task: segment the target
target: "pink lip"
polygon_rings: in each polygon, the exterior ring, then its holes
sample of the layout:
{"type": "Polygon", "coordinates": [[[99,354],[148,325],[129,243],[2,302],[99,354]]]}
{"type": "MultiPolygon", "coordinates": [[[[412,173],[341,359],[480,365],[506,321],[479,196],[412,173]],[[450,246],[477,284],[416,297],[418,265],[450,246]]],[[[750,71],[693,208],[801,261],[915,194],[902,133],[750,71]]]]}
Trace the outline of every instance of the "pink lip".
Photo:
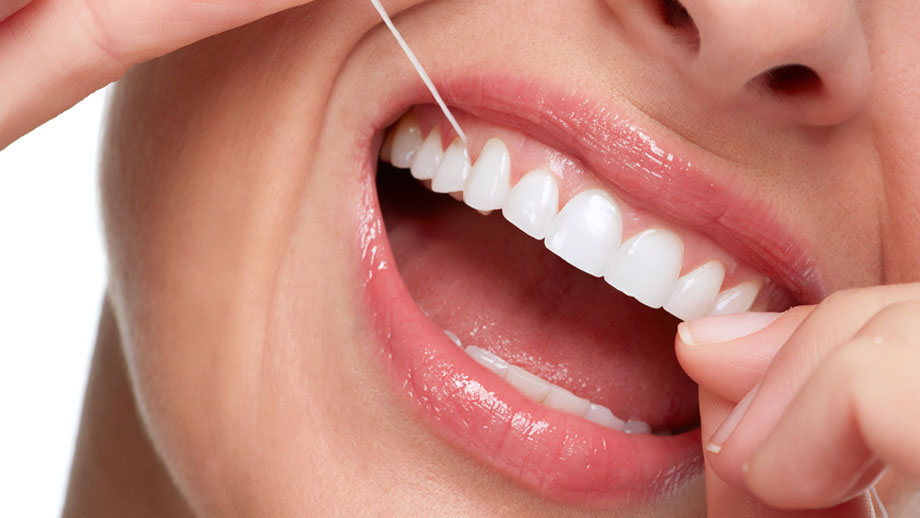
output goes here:
{"type": "MultiPolygon", "coordinates": [[[[384,109],[363,139],[369,151],[358,227],[362,254],[361,271],[370,314],[379,336],[379,352],[396,383],[437,430],[452,443],[523,484],[551,498],[608,506],[635,505],[652,501],[679,490],[701,473],[700,429],[672,437],[625,435],[532,403],[460,350],[419,310],[398,273],[384,228],[373,182],[376,156],[372,136],[412,104],[429,102],[428,94],[414,77],[406,76],[404,84],[391,84],[384,109]]],[[[435,79],[447,103],[495,123],[517,129],[578,158],[632,202],[710,235],[727,249],[781,283],[802,301],[823,297],[823,285],[810,258],[756,200],[743,200],[702,173],[703,159],[688,161],[693,152],[676,143],[666,151],[650,136],[602,106],[571,95],[554,93],[534,83],[498,76],[458,74],[448,81],[435,79]]]]}
{"type": "Polygon", "coordinates": [[[525,398],[504,381],[474,361],[445,336],[444,332],[423,315],[408,292],[397,270],[384,229],[373,183],[369,178],[365,191],[361,237],[363,275],[371,315],[379,335],[380,353],[395,382],[441,434],[454,444],[527,486],[551,498],[579,503],[608,506],[641,505],[680,489],[700,473],[702,460],[699,429],[672,437],[626,435],[547,408],[525,398]]]}

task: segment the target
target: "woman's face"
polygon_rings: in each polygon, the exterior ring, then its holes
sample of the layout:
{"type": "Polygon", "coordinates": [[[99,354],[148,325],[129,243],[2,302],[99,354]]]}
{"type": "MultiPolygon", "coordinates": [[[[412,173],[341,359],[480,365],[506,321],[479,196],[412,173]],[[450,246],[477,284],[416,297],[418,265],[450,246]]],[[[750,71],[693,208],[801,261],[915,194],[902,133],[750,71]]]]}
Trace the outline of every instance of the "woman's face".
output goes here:
{"type": "Polygon", "coordinates": [[[460,191],[463,155],[453,133],[369,2],[317,1],[134,68],[115,91],[103,169],[104,208],[111,263],[110,294],[143,420],[160,455],[192,507],[204,514],[286,515],[313,512],[340,515],[521,515],[700,516],[705,505],[695,386],[681,372],[672,351],[677,320],[665,311],[688,317],[716,307],[774,309],[815,301],[840,288],[918,280],[920,177],[918,2],[687,0],[683,5],[659,0],[554,2],[390,1],[387,7],[467,133],[473,167],[466,203],[504,211],[487,216],[419,185],[407,171],[378,162],[378,153],[404,167],[422,155],[421,140],[437,128],[442,138],[415,175],[445,171],[435,190],[460,191]],[[502,357],[517,367],[485,369],[441,331],[502,357]],[[529,189],[501,190],[534,170],[529,189]],[[553,221],[552,199],[566,211],[553,221]]]}

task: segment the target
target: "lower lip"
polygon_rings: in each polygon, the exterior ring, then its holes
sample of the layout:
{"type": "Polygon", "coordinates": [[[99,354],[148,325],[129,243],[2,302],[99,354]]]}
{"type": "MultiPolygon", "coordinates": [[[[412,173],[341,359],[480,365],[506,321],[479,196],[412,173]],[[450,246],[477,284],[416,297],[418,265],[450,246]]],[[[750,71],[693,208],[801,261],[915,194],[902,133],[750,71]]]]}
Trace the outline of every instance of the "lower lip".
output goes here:
{"type": "Polygon", "coordinates": [[[378,334],[379,352],[394,381],[434,429],[451,443],[526,486],[551,499],[603,507],[620,507],[648,504],[682,491],[702,473],[701,439],[699,429],[671,437],[623,434],[533,403],[469,357],[418,309],[396,268],[382,220],[373,179],[373,166],[368,162],[358,224],[361,275],[372,321],[378,334]]]}

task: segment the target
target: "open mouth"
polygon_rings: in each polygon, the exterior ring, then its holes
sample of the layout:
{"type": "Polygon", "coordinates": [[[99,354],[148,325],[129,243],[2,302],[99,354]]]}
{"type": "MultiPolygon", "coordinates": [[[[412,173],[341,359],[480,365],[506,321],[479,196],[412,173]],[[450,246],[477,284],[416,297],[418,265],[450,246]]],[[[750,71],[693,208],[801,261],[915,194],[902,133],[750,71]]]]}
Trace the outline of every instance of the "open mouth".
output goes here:
{"type": "MultiPolygon", "coordinates": [[[[581,159],[537,140],[527,133],[459,108],[456,114],[468,137],[466,144],[456,137],[435,106],[413,105],[383,134],[376,179],[381,221],[372,209],[361,234],[370,304],[383,344],[382,352],[398,383],[430,423],[453,444],[549,498],[608,506],[646,503],[679,492],[702,473],[696,385],[682,373],[672,350],[677,323],[682,319],[755,310],[783,310],[796,300],[782,284],[728,251],[692,225],[682,225],[632,202],[581,159]]],[[[661,151],[662,162],[674,159],[661,151]]]]}

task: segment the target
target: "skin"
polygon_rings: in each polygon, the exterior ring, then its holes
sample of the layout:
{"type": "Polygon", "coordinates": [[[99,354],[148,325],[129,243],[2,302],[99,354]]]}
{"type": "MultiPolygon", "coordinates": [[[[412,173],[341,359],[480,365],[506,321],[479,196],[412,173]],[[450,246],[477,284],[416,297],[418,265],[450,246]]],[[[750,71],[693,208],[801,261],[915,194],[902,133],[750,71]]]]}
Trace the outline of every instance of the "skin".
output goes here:
{"type": "MultiPolygon", "coordinates": [[[[408,417],[404,396],[393,390],[366,346],[374,338],[360,307],[360,281],[354,273],[350,220],[337,215],[353,212],[355,172],[344,166],[362,119],[361,100],[374,99],[373,83],[387,77],[372,58],[397,53],[370,6],[322,1],[261,19],[300,2],[86,2],[16,3],[0,26],[0,67],[6,104],[0,115],[0,146],[11,141],[140,62],[171,53],[127,71],[115,92],[104,151],[102,186],[111,273],[65,515],[426,515],[633,516],[631,510],[605,512],[551,502],[489,470],[433,436],[424,424],[408,417]]],[[[799,510],[830,508],[860,494],[889,466],[880,490],[896,516],[916,512],[916,490],[908,480],[920,476],[920,445],[913,434],[920,384],[911,367],[919,361],[917,313],[920,243],[917,227],[920,99],[911,85],[920,84],[920,47],[912,37],[920,12],[917,2],[724,2],[697,0],[684,2],[699,31],[699,50],[667,31],[651,13],[656,2],[602,3],[387,2],[388,9],[431,71],[457,61],[470,66],[497,61],[515,72],[562,77],[599,99],[626,106],[642,125],[681,137],[726,164],[713,172],[773,206],[783,223],[798,231],[816,257],[831,297],[813,306],[801,306],[742,336],[690,344],[677,336],[677,352],[684,368],[700,384],[703,439],[711,437],[732,409],[760,381],[762,387],[720,452],[707,454],[707,478],[679,501],[665,501],[647,511],[654,516],[700,516],[705,502],[709,516],[800,516],[799,510]],[[766,69],[798,62],[814,69],[824,89],[772,95],[752,86],[766,69]],[[822,484],[788,484],[790,475],[812,481],[823,474],[822,484]],[[788,473],[786,459],[795,459],[799,472],[788,473]]],[[[812,516],[866,516],[861,498],[812,516]]],[[[723,320],[717,326],[742,330],[746,323],[723,320]]]]}

